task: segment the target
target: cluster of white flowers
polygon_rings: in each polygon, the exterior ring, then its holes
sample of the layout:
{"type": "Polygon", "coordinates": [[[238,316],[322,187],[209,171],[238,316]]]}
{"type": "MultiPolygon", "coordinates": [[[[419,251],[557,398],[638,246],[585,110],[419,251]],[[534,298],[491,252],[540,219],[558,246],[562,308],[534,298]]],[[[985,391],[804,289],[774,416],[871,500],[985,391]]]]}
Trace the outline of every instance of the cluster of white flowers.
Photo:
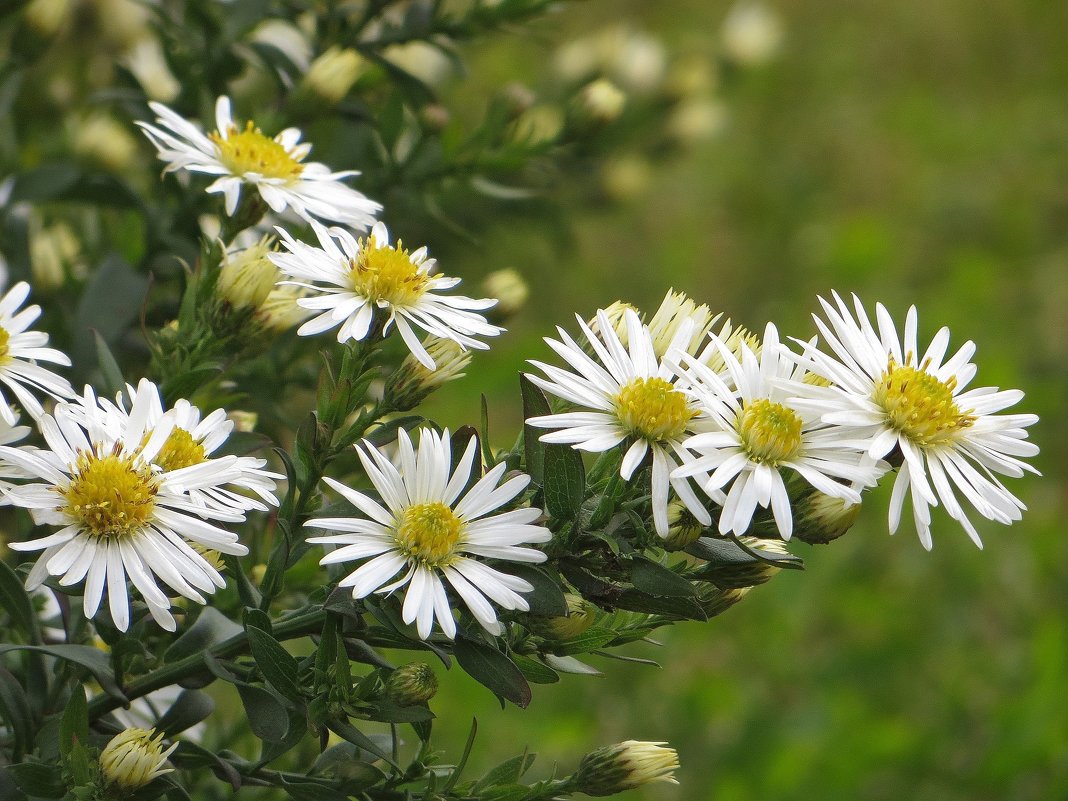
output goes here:
{"type": "Polygon", "coordinates": [[[891,501],[890,528],[896,530],[906,495],[911,495],[915,524],[924,547],[931,548],[930,507],[942,505],[979,545],[979,536],[963,510],[962,497],[983,517],[1007,524],[1019,518],[1023,507],[994,474],[1017,476],[1034,469],[1018,458],[1037,454],[1037,446],[1027,441],[1025,428],[1038,420],[1034,415],[994,415],[1022,399],[1022,392],[982,388],[963,390],[976,374],[970,341],[946,360],[950,332],[943,327],[922,356],[918,353],[916,308],[908,310],[903,344],[885,307],[877,305],[878,332],[873,328],[859,299],[854,298],[854,315],[840,297],[822,302],[828,321],[815,319],[831,353],[820,350],[815,342],[799,342],[800,352],[789,350],[770,323],[761,341],[727,326],[716,335],[708,311],[672,292],[649,326],[642,323],[634,309],[622,307],[622,315],[598,311],[595,330],[580,319],[582,344],[560,331],[561,341],[546,340],[571,369],[533,362],[546,376],[529,376],[542,389],[586,411],[568,411],[527,419],[531,426],[556,429],[541,440],[601,453],[625,444],[619,475],[629,480],[651,452],[651,494],[655,529],[667,538],[670,489],[701,524],[708,524],[712,516],[688,483],[693,480],[718,507],[718,532],[740,536],[750,528],[757,507],[768,509],[783,540],[792,535],[791,484],[794,475],[820,493],[852,504],[894,464],[900,464],[891,501]],[[670,320],[671,337],[666,339],[663,320],[670,320]]]}

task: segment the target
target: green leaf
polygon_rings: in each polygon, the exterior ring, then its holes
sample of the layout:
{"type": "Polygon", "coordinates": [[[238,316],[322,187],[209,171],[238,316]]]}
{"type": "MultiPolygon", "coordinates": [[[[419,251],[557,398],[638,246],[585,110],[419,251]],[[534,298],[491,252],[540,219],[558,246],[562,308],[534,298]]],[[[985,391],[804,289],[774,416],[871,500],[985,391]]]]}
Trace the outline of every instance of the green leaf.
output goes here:
{"type": "Polygon", "coordinates": [[[282,696],[295,703],[302,703],[302,696],[298,683],[298,666],[296,661],[272,636],[262,629],[250,625],[246,628],[252,654],[266,681],[276,689],[282,696]]]}
{"type": "Polygon", "coordinates": [[[54,765],[28,762],[9,766],[7,769],[21,790],[31,796],[42,798],[62,798],[67,789],[62,780],[61,775],[54,765]]]}
{"type": "Polygon", "coordinates": [[[56,199],[76,184],[83,173],[81,168],[73,164],[50,163],[17,175],[7,202],[13,204],[24,201],[38,202],[56,199]]]}
{"type": "Polygon", "coordinates": [[[552,650],[554,654],[564,656],[589,652],[609,643],[616,637],[616,633],[608,629],[596,628],[591,628],[576,637],[562,642],[552,644],[552,650]]]}
{"type": "Polygon", "coordinates": [[[0,561],[0,607],[6,611],[16,626],[22,630],[32,642],[40,642],[40,635],[37,619],[32,602],[25,588],[23,583],[15,572],[7,563],[0,561]]]}
{"type": "Polygon", "coordinates": [[[76,743],[84,745],[88,743],[88,715],[87,702],[84,687],[80,684],[76,684],[72,689],[70,697],[61,719],[59,734],[59,747],[60,753],[64,758],[68,757],[76,743]]]}
{"type": "Polygon", "coordinates": [[[282,741],[289,729],[289,716],[283,704],[273,695],[265,689],[241,682],[235,685],[245,710],[251,731],[262,740],[270,742],[282,741]]]}
{"type": "Polygon", "coordinates": [[[513,654],[512,658],[514,662],[529,682],[539,684],[549,684],[558,682],[560,678],[556,672],[541,662],[521,654],[513,654]]]}
{"type": "Polygon", "coordinates": [[[573,519],[581,507],[585,491],[585,472],[581,454],[570,446],[550,444],[544,447],[544,494],[546,509],[553,517],[569,520],[573,519]]]}
{"type": "Polygon", "coordinates": [[[332,721],[327,724],[328,728],[350,743],[395,766],[395,764],[390,755],[369,737],[357,728],[343,721],[332,721]]]}
{"type": "Polygon", "coordinates": [[[244,629],[213,607],[205,607],[191,627],[182,634],[164,653],[164,663],[171,663],[201,652],[243,633],[244,629]]]}
{"type": "Polygon", "coordinates": [[[536,754],[524,753],[518,756],[509,759],[501,763],[492,769],[471,787],[471,794],[480,794],[481,790],[505,784],[516,784],[531,766],[536,758],[536,754]]]}
{"type": "Polygon", "coordinates": [[[511,563],[504,571],[527,581],[533,586],[533,590],[522,595],[529,605],[529,612],[535,615],[551,617],[567,616],[568,612],[567,602],[563,591],[557,581],[541,569],[531,565],[511,563]]]}
{"type": "Polygon", "coordinates": [[[12,645],[0,645],[0,654],[21,650],[46,654],[78,665],[88,670],[102,687],[106,693],[125,702],[126,698],[114,680],[110,659],[104,652],[92,646],[64,644],[35,646],[14,644],[12,645]]]}
{"type": "Polygon", "coordinates": [[[19,759],[31,748],[35,726],[26,694],[19,680],[9,671],[0,666],[0,719],[6,723],[12,735],[11,747],[13,759],[19,759]]]}
{"type": "MultiPolygon", "coordinates": [[[[526,471],[537,485],[543,485],[544,475],[544,455],[545,445],[538,439],[545,431],[524,424],[524,462],[526,471]]],[[[541,390],[526,375],[521,373],[520,380],[524,419],[550,414],[551,410],[548,402],[541,390]]]]}
{"type": "Polygon", "coordinates": [[[454,648],[454,656],[463,670],[497,695],[514,703],[524,709],[531,701],[531,690],[521,671],[509,657],[495,648],[481,642],[461,637],[457,639],[454,648]]]}
{"type": "Polygon", "coordinates": [[[604,675],[601,671],[571,656],[558,656],[551,654],[545,654],[543,657],[545,663],[555,670],[569,674],[588,675],[600,677],[604,675]]]}
{"type": "Polygon", "coordinates": [[[167,738],[171,738],[208,718],[214,710],[214,700],[207,694],[198,690],[183,690],[170,708],[160,717],[155,726],[157,730],[165,733],[167,738]]]}
{"type": "Polygon", "coordinates": [[[368,711],[368,717],[372,720],[397,723],[412,723],[433,720],[436,716],[424,705],[399,706],[381,698],[368,711]]]}
{"type": "Polygon", "coordinates": [[[148,288],[148,279],[134,270],[126,261],[116,254],[111,254],[104,259],[92,273],[78,306],[75,317],[74,335],[86,344],[81,349],[90,358],[93,338],[88,336],[90,331],[95,331],[108,343],[114,342],[138,316],[148,288]]]}
{"type": "Polygon", "coordinates": [[[632,558],[630,576],[632,582],[635,588],[647,594],[659,596],[682,597],[694,597],[695,589],[691,582],[668,568],[643,556],[637,555],[632,558]]]}
{"type": "Polygon", "coordinates": [[[480,796],[481,801],[523,801],[529,797],[531,793],[531,788],[520,784],[509,784],[505,785],[501,785],[485,790],[480,796]]]}
{"type": "Polygon", "coordinates": [[[96,348],[97,361],[103,378],[103,386],[98,388],[102,393],[112,397],[125,389],[125,382],[118,364],[107,343],[98,331],[94,330],[93,334],[96,348]]]}

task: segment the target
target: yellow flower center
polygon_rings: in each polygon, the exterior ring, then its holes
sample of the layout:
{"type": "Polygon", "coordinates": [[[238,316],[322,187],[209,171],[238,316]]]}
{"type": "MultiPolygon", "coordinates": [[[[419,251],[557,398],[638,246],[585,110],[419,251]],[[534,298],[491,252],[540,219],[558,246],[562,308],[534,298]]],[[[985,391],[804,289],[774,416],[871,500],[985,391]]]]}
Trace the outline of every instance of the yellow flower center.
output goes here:
{"type": "Polygon", "coordinates": [[[102,458],[83,452],[78,456],[73,477],[68,486],[59,490],[66,502],[63,511],[80,523],[85,531],[93,536],[117,538],[131,534],[141,529],[151,518],[154,508],[158,482],[148,466],[128,456],[110,455],[102,458]]]}
{"type": "Polygon", "coordinates": [[[0,364],[2,364],[9,360],[9,342],[10,336],[7,330],[0,325],[0,364]]]}
{"type": "Polygon", "coordinates": [[[398,240],[396,247],[385,245],[379,246],[373,236],[361,241],[359,253],[350,263],[350,277],[352,288],[356,293],[373,301],[385,301],[392,305],[401,306],[411,305],[423,295],[431,276],[419,270],[418,266],[412,263],[409,252],[403,248],[402,243],[398,240]]]}
{"type": "Polygon", "coordinates": [[[230,126],[225,137],[217,131],[208,136],[217,146],[221,163],[234,175],[243,175],[247,173],[255,173],[265,177],[293,181],[300,177],[304,168],[302,164],[291,156],[280,143],[264,135],[252,122],[248,121],[245,129],[241,132],[234,126],[230,126]]]}
{"type": "Polygon", "coordinates": [[[205,462],[205,452],[203,446],[192,438],[191,434],[183,429],[175,427],[152,462],[169,472],[205,462]]]}
{"type": "Polygon", "coordinates": [[[635,436],[654,441],[669,440],[681,435],[697,412],[691,408],[685,395],[676,389],[666,380],[659,378],[639,378],[633,380],[622,388],[615,399],[617,416],[627,431],[635,436]]]}
{"type": "Polygon", "coordinates": [[[738,432],[747,455],[753,461],[774,466],[796,454],[802,443],[802,420],[794,411],[781,404],[762,397],[745,404],[738,419],[738,432]]]}
{"type": "Polygon", "coordinates": [[[430,567],[438,567],[448,564],[460,539],[463,527],[462,523],[450,507],[440,502],[431,502],[409,506],[399,518],[395,536],[402,552],[409,558],[430,567]]]}
{"type": "Polygon", "coordinates": [[[885,412],[888,425],[921,445],[937,444],[953,438],[958,432],[971,426],[976,418],[959,408],[952,394],[957,384],[954,376],[945,382],[922,369],[899,365],[891,358],[886,371],[873,392],[873,399],[885,412]]]}

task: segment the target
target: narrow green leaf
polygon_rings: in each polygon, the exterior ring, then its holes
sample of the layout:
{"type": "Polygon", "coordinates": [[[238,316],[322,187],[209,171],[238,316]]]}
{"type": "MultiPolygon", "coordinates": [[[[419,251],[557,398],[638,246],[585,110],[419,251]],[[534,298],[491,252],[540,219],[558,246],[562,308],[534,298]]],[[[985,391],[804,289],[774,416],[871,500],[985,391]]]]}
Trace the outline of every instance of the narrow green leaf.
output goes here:
{"type": "Polygon", "coordinates": [[[198,690],[183,690],[170,708],[160,717],[155,726],[158,731],[162,731],[169,738],[188,729],[206,719],[213,713],[215,705],[213,699],[207,694],[198,690]]]}
{"type": "Polygon", "coordinates": [[[591,628],[576,637],[559,643],[553,643],[552,648],[553,653],[560,656],[566,656],[576,654],[587,653],[611,642],[616,636],[615,632],[607,629],[597,628],[591,628]]]}
{"type": "Polygon", "coordinates": [[[23,650],[46,654],[76,664],[88,670],[107,693],[123,701],[127,700],[114,680],[110,660],[104,652],[92,646],[63,644],[34,646],[13,644],[11,645],[0,645],[0,654],[12,651],[23,650]]]}
{"type": "Polygon", "coordinates": [[[469,759],[477,732],[477,719],[473,718],[471,727],[460,759],[443,788],[441,792],[441,797],[446,797],[457,782],[469,759]]]}
{"type": "Polygon", "coordinates": [[[11,745],[12,758],[19,759],[29,750],[32,743],[35,725],[26,694],[19,680],[9,671],[0,666],[0,720],[6,723],[12,736],[11,745]]]}
{"type": "Polygon", "coordinates": [[[88,744],[88,715],[87,702],[84,687],[80,684],[76,684],[72,689],[70,697],[61,719],[59,734],[59,746],[60,754],[65,758],[69,756],[75,743],[88,744]]]}
{"type": "Polygon", "coordinates": [[[298,666],[296,660],[272,636],[262,629],[249,625],[246,629],[252,654],[266,681],[278,691],[282,696],[295,703],[299,703],[303,700],[298,683],[298,666]]]}
{"type": "Polygon", "coordinates": [[[118,364],[107,343],[98,331],[94,330],[93,335],[96,349],[97,361],[103,380],[103,386],[98,388],[102,394],[106,394],[112,398],[118,393],[125,389],[125,382],[118,364]]]}
{"type": "Polygon", "coordinates": [[[27,762],[8,766],[7,770],[21,790],[31,796],[39,798],[57,799],[63,797],[67,789],[63,781],[60,773],[55,766],[39,763],[27,762]]]}
{"type": "Polygon", "coordinates": [[[0,607],[6,611],[15,625],[23,631],[32,642],[37,643],[41,640],[37,618],[31,599],[18,575],[6,562],[0,561],[0,607]]]}
{"type": "MultiPolygon", "coordinates": [[[[544,431],[524,424],[524,463],[526,471],[537,485],[543,485],[544,477],[544,452],[545,446],[539,439],[544,431]]],[[[520,373],[520,384],[523,407],[524,420],[537,416],[548,415],[551,410],[547,400],[541,390],[531,382],[527,375],[520,373]]]]}
{"type": "Polygon", "coordinates": [[[531,690],[523,674],[511,659],[499,650],[481,642],[461,637],[457,639],[454,648],[454,656],[463,670],[500,697],[511,701],[521,708],[525,708],[531,701],[531,690]]]}
{"type": "Polygon", "coordinates": [[[552,617],[561,616],[566,616],[568,612],[567,602],[563,591],[559,583],[546,572],[539,568],[531,565],[512,563],[503,571],[528,581],[534,589],[523,596],[529,605],[529,612],[535,615],[552,617]]]}
{"type": "Polygon", "coordinates": [[[511,658],[529,682],[539,684],[549,684],[558,682],[560,678],[556,672],[541,662],[521,654],[513,654],[511,658]]]}
{"type": "Polygon", "coordinates": [[[566,673],[602,677],[604,674],[597,669],[571,656],[558,656],[551,654],[545,654],[543,657],[545,663],[555,670],[566,673]]]}
{"type": "Polygon", "coordinates": [[[649,595],[677,597],[693,597],[696,593],[695,588],[691,582],[668,568],[643,556],[637,555],[631,559],[630,578],[635,588],[649,595]]]}
{"type": "Polygon", "coordinates": [[[536,754],[525,753],[504,761],[492,769],[471,787],[471,794],[480,794],[481,790],[504,784],[516,784],[535,761],[536,754]]]}
{"type": "Polygon", "coordinates": [[[750,549],[735,540],[706,537],[702,537],[685,548],[685,552],[711,563],[728,564],[749,564],[759,561],[771,563],[779,567],[790,569],[803,569],[803,560],[795,555],[750,549]]]}
{"type": "Polygon", "coordinates": [[[205,607],[191,627],[180,636],[164,653],[164,663],[171,663],[208,649],[242,633],[244,629],[213,607],[205,607]]]}

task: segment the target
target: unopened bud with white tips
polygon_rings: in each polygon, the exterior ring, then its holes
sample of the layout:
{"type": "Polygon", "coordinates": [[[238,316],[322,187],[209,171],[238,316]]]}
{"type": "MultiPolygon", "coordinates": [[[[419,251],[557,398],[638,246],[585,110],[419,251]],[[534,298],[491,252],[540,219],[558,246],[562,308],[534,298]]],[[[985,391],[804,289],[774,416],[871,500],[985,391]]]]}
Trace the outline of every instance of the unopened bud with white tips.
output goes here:
{"type": "Polygon", "coordinates": [[[463,377],[464,371],[472,359],[472,353],[453,340],[443,338],[427,337],[423,342],[424,348],[436,364],[436,369],[430,370],[410,353],[387,380],[384,397],[387,404],[396,411],[406,411],[415,407],[429,394],[447,382],[463,377]]]}
{"type": "Polygon", "coordinates": [[[100,757],[101,774],[108,784],[129,791],[138,789],[148,784],[156,778],[174,769],[165,767],[167,758],[177,748],[177,742],[165,750],[162,745],[163,733],[156,733],[154,729],[128,728],[114,737],[103,750],[100,757]]]}
{"type": "Polygon", "coordinates": [[[584,756],[578,768],[568,781],[569,787],[592,796],[607,796],[655,782],[678,783],[673,773],[679,768],[678,753],[665,743],[630,740],[598,749],[584,756]]]}

